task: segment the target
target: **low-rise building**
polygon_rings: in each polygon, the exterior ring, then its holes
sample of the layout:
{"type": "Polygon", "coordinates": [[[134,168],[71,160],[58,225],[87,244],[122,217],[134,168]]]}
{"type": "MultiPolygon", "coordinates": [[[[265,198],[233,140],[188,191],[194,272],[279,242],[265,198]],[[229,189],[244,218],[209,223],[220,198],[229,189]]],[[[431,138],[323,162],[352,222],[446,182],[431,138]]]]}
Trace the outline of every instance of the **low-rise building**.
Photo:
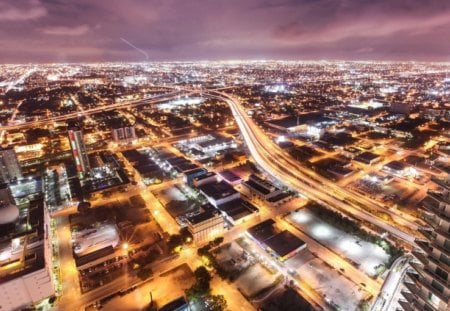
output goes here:
{"type": "Polygon", "coordinates": [[[257,197],[264,200],[267,200],[280,194],[281,190],[266,180],[264,180],[253,174],[249,176],[247,181],[242,182],[244,193],[251,197],[257,197]]]}
{"type": "Polygon", "coordinates": [[[236,191],[233,187],[224,181],[220,181],[220,182],[203,185],[198,187],[199,191],[204,195],[213,206],[217,207],[222,204],[229,202],[236,199],[240,198],[240,193],[236,191]]]}
{"type": "Polygon", "coordinates": [[[190,170],[183,173],[183,178],[185,183],[190,186],[193,186],[193,183],[196,178],[206,175],[208,172],[206,169],[202,168],[195,168],[197,169],[190,170]]]}
{"type": "Polygon", "coordinates": [[[217,174],[214,172],[207,172],[206,174],[195,178],[193,183],[195,187],[200,187],[200,186],[212,183],[216,183],[218,180],[217,174]]]}
{"type": "Polygon", "coordinates": [[[260,214],[258,208],[251,203],[243,199],[239,198],[223,204],[219,205],[218,208],[223,214],[231,224],[235,225],[246,221],[260,214]]]}
{"type": "Polygon", "coordinates": [[[355,160],[362,163],[366,164],[371,165],[379,161],[380,161],[381,157],[378,155],[368,151],[364,152],[355,157],[355,160]]]}
{"type": "Polygon", "coordinates": [[[121,144],[131,143],[137,139],[134,126],[128,126],[124,127],[120,127],[112,129],[112,133],[111,134],[114,142],[121,144]]]}
{"type": "Polygon", "coordinates": [[[258,243],[261,247],[274,254],[280,261],[284,261],[298,253],[300,251],[306,248],[306,243],[290,232],[286,230],[280,231],[276,228],[274,220],[269,219],[251,227],[247,231],[248,235],[258,243]]]}
{"type": "Polygon", "coordinates": [[[199,243],[208,241],[224,232],[224,219],[220,212],[216,210],[206,210],[194,216],[187,217],[188,229],[192,235],[195,242],[199,243]]]}

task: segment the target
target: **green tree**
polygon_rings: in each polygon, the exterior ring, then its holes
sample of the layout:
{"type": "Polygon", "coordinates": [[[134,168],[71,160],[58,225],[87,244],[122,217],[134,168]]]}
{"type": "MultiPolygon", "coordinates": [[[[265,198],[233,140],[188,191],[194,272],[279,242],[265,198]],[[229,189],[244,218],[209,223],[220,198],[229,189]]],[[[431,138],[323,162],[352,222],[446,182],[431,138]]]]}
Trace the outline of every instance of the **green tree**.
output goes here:
{"type": "Polygon", "coordinates": [[[211,295],[208,299],[209,305],[208,310],[213,311],[223,311],[227,309],[227,303],[223,295],[211,295]]]}

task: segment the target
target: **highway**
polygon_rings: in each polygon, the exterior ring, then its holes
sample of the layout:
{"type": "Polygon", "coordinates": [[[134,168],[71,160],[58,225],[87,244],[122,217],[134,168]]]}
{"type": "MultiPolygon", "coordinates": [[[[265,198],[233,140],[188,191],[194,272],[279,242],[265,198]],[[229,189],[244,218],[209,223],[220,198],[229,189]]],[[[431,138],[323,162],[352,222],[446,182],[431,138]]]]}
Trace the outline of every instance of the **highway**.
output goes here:
{"type": "MultiPolygon", "coordinates": [[[[374,202],[363,197],[349,192],[313,172],[308,171],[271,141],[263,132],[247,115],[237,99],[225,93],[214,90],[202,91],[203,95],[219,98],[228,103],[249,150],[256,163],[266,170],[269,174],[287,186],[326,206],[346,212],[361,220],[371,223],[400,239],[412,244],[415,237],[387,223],[363,209],[361,206],[369,206],[379,210],[380,208],[374,202]]],[[[113,289],[126,287],[130,280],[120,278],[113,282],[80,297],[76,271],[68,243],[62,252],[62,270],[65,272],[75,270],[68,275],[63,275],[63,295],[59,304],[68,306],[75,302],[82,305],[87,304],[113,289]]],[[[285,227],[300,236],[318,253],[320,258],[337,269],[344,268],[347,276],[351,277],[356,283],[363,282],[367,284],[367,290],[373,294],[379,291],[379,283],[373,280],[369,280],[367,276],[334,253],[306,236],[286,223],[285,227]]],[[[182,93],[179,89],[173,93],[165,94],[148,99],[132,102],[121,103],[85,110],[82,115],[88,115],[104,111],[124,108],[147,104],[152,104],[177,98],[182,93]]],[[[171,224],[174,232],[178,227],[165,212],[164,208],[152,208],[152,213],[158,222],[164,224],[171,224]]],[[[40,125],[58,120],[65,120],[79,116],[79,112],[69,115],[15,125],[20,128],[40,125]]],[[[224,235],[226,241],[232,240],[245,230],[247,226],[240,226],[231,230],[224,235]]],[[[324,302],[317,294],[303,287],[300,281],[300,286],[308,295],[309,300],[323,306],[324,302]]],[[[196,252],[185,258],[166,263],[161,266],[169,268],[181,262],[193,262],[196,257],[196,252]]],[[[66,244],[69,239],[67,223],[59,225],[60,229],[59,235],[66,244]]],[[[151,202],[151,206],[157,206],[155,197],[148,191],[140,191],[147,202],[151,202]]],[[[394,219],[400,223],[411,228],[418,225],[411,222],[396,215],[392,215],[394,219]]],[[[274,209],[267,212],[266,216],[276,219],[282,211],[274,209]]],[[[200,93],[201,90],[183,89],[185,95],[200,93]]],[[[288,273],[285,267],[278,267],[279,271],[287,277],[288,273]]],[[[6,130],[11,128],[0,127],[0,130],[6,130]]]]}
{"type": "MultiPolygon", "coordinates": [[[[26,128],[34,128],[42,126],[56,122],[60,122],[76,118],[82,116],[86,116],[107,111],[113,111],[111,110],[121,109],[140,106],[143,105],[154,104],[159,103],[163,101],[169,101],[177,98],[182,95],[187,96],[194,93],[198,93],[198,91],[191,91],[187,93],[183,90],[176,90],[169,93],[159,95],[146,99],[131,101],[117,103],[106,106],[101,106],[89,109],[84,110],[83,113],[79,112],[68,113],[68,114],[52,117],[39,120],[10,125],[5,125],[0,127],[0,131],[18,130],[26,128]]],[[[14,120],[10,120],[11,123],[14,120]]]]}
{"type": "MultiPolygon", "coordinates": [[[[308,197],[326,206],[348,212],[355,217],[361,220],[366,221],[376,226],[398,238],[410,244],[414,243],[415,237],[412,235],[389,224],[360,207],[373,202],[361,199],[360,206],[358,206],[349,200],[356,201],[356,197],[328,181],[314,173],[314,177],[304,173],[305,169],[270,140],[260,128],[247,116],[245,111],[240,105],[237,99],[225,93],[214,91],[209,91],[211,96],[220,98],[228,103],[241,132],[252,156],[258,165],[265,169],[269,174],[287,186],[304,194],[308,197]]],[[[398,217],[405,225],[418,226],[405,219],[398,217]]]]}

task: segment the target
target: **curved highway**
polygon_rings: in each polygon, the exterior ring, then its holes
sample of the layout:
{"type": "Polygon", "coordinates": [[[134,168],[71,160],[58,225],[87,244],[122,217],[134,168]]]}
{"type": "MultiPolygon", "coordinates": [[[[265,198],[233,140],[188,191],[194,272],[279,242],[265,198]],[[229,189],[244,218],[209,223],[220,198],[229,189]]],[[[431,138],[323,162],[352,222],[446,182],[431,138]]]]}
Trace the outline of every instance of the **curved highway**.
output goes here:
{"type": "Polygon", "coordinates": [[[174,99],[182,95],[190,95],[199,93],[208,96],[215,97],[228,103],[251,154],[257,163],[271,175],[286,185],[306,195],[310,198],[326,206],[339,209],[350,213],[355,217],[373,224],[385,231],[410,244],[414,243],[414,236],[389,224],[365,210],[362,206],[367,206],[378,211],[388,213],[398,223],[414,230],[418,228],[416,224],[378,205],[361,195],[341,188],[315,172],[307,169],[301,165],[289,155],[271,141],[253,121],[248,117],[236,98],[218,89],[209,90],[193,89],[174,87],[163,87],[174,92],[172,92],[137,101],[120,103],[88,109],[82,113],[78,112],[20,124],[0,127],[0,131],[13,130],[30,127],[35,127],[54,122],[62,121],[78,117],[112,110],[149,104],[153,104],[174,99]]]}
{"type": "MultiPolygon", "coordinates": [[[[247,115],[237,99],[225,93],[214,91],[209,91],[208,94],[226,101],[229,105],[236,121],[253,158],[262,167],[271,175],[286,185],[306,195],[310,198],[326,206],[348,212],[358,219],[371,223],[398,238],[410,244],[414,243],[415,237],[409,233],[403,231],[387,223],[350,201],[356,200],[352,194],[348,194],[342,189],[338,189],[328,181],[317,175],[313,177],[304,173],[304,168],[271,141],[254,123],[247,115]]],[[[410,226],[417,226],[416,224],[402,218],[396,217],[402,224],[410,226]]]]}

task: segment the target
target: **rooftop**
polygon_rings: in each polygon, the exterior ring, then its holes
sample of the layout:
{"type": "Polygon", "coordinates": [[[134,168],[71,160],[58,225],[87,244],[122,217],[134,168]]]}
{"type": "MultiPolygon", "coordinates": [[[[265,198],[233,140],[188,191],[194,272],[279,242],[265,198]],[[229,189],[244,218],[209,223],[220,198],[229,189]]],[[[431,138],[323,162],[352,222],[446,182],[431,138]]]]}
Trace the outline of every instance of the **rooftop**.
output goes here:
{"type": "Polygon", "coordinates": [[[188,222],[194,225],[198,224],[213,218],[217,216],[218,214],[219,213],[215,210],[208,210],[195,215],[196,216],[187,217],[188,222]]]}
{"type": "Polygon", "coordinates": [[[200,191],[201,191],[207,196],[217,200],[218,199],[224,198],[232,195],[238,192],[234,189],[234,188],[224,181],[219,181],[221,182],[203,185],[198,187],[200,191]]]}
{"type": "Polygon", "coordinates": [[[283,257],[305,245],[305,242],[290,232],[285,230],[277,234],[264,241],[265,244],[281,257],[283,257]]]}

